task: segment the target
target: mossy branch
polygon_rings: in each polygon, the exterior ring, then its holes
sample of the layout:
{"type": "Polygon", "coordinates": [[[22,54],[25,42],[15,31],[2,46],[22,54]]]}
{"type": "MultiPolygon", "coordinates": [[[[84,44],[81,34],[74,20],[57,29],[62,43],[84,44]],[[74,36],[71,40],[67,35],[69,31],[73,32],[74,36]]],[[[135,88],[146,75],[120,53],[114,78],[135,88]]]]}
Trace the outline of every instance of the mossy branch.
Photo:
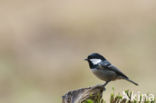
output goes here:
{"type": "Polygon", "coordinates": [[[91,87],[87,88],[83,88],[76,90],[70,91],[67,93],[62,97],[63,101],[63,103],[88,103],[89,101],[93,101],[93,103],[100,103],[102,100],[102,96],[104,89],[105,91],[104,85],[98,85],[91,87]]]}
{"type": "MultiPolygon", "coordinates": [[[[70,91],[63,96],[62,99],[63,100],[62,103],[107,103],[102,99],[103,91],[105,91],[105,89],[104,85],[97,85],[92,87],[87,88],[83,88],[76,90],[70,91]]],[[[139,96],[140,100],[136,101],[137,100],[131,100],[132,96],[132,92],[128,90],[125,91],[126,94],[129,99],[127,99],[120,95],[121,94],[115,95],[114,91],[114,87],[113,89],[113,93],[110,96],[110,103],[155,103],[155,99],[151,101],[150,101],[146,99],[143,101],[141,101],[142,96],[141,95],[139,96]]]]}

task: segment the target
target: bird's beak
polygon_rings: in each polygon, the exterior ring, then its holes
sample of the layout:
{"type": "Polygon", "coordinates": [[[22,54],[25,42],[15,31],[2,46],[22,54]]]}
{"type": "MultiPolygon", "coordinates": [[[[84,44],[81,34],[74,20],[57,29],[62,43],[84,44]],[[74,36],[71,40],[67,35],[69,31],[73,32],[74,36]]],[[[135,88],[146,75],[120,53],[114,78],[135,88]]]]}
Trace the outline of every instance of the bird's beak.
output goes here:
{"type": "Polygon", "coordinates": [[[88,61],[87,57],[86,59],[83,60],[88,61]]]}

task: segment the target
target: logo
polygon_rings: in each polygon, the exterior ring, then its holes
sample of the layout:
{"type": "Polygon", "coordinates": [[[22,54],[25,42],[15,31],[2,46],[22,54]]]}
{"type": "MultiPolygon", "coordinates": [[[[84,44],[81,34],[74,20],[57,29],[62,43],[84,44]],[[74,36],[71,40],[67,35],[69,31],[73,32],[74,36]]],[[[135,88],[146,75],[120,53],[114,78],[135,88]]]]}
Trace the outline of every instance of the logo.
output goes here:
{"type": "Polygon", "coordinates": [[[123,98],[131,101],[137,101],[141,102],[148,101],[154,101],[155,99],[155,98],[154,94],[148,94],[139,92],[141,91],[133,92],[133,91],[129,93],[125,91],[123,91],[123,98]]]}

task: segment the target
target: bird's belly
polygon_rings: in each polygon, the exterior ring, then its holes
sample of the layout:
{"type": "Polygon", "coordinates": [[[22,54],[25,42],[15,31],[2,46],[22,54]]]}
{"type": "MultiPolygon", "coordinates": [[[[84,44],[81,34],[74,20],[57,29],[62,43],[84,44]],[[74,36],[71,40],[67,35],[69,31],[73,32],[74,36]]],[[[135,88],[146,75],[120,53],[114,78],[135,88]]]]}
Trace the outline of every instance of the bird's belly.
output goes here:
{"type": "Polygon", "coordinates": [[[109,70],[105,70],[103,69],[104,70],[96,69],[91,69],[94,74],[100,79],[106,81],[114,80],[117,79],[117,74],[114,72],[109,70]]]}

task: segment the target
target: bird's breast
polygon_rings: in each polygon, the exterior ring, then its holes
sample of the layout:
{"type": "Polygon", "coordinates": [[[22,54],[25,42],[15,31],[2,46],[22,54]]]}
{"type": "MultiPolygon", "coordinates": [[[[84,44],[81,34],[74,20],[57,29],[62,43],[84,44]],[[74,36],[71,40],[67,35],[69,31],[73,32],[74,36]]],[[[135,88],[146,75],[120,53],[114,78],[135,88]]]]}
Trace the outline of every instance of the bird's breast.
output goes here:
{"type": "Polygon", "coordinates": [[[94,68],[96,69],[91,69],[94,74],[100,79],[106,81],[115,80],[117,78],[117,74],[113,71],[105,69],[98,69],[94,68]]]}

